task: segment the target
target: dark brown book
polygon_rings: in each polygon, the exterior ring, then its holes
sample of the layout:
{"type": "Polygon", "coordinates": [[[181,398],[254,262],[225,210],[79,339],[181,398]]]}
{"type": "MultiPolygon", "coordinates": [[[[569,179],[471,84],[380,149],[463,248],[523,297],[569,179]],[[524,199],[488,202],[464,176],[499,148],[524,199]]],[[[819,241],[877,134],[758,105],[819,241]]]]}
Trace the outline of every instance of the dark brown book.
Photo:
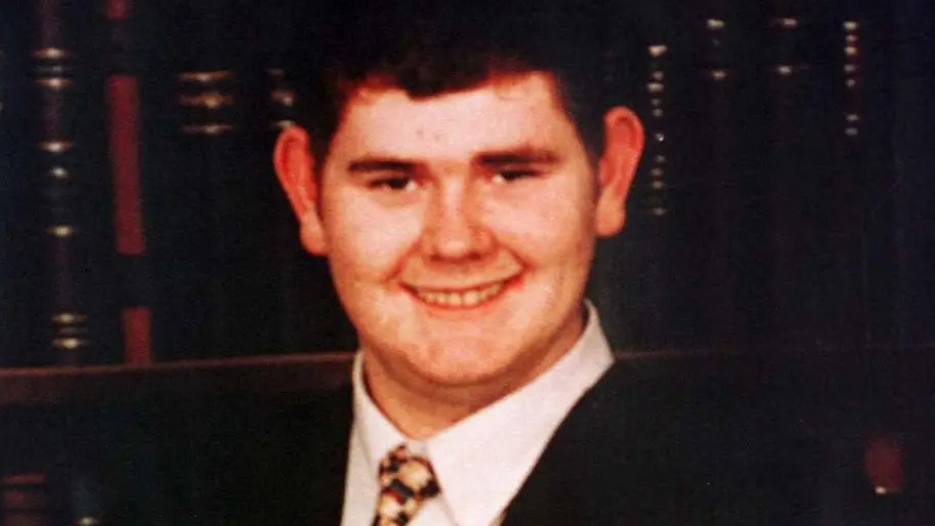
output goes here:
{"type": "Polygon", "coordinates": [[[46,219],[43,230],[46,247],[51,327],[48,343],[53,351],[52,362],[78,364],[92,351],[91,323],[84,283],[86,265],[84,249],[89,241],[88,225],[82,223],[80,211],[83,199],[77,121],[79,103],[77,99],[76,50],[70,31],[73,21],[62,0],[41,0],[35,3],[35,45],[32,52],[37,124],[35,131],[36,176],[46,185],[46,219]]]}
{"type": "MultiPolygon", "coordinates": [[[[13,133],[8,110],[11,76],[8,55],[12,42],[11,28],[5,21],[11,15],[0,6],[0,253],[14,254],[11,239],[14,216],[10,213],[13,206],[13,179],[15,168],[12,158],[15,150],[12,145],[13,133]]],[[[12,282],[15,271],[15,258],[6,257],[0,264],[0,349],[10,349],[13,341],[14,314],[12,298],[14,288],[12,282]]],[[[11,351],[0,354],[0,365],[6,365],[15,360],[11,351]]]]}
{"type": "MultiPolygon", "coordinates": [[[[280,349],[284,352],[322,351],[356,349],[356,337],[336,295],[325,259],[309,255],[300,243],[296,218],[277,182],[270,160],[275,140],[281,130],[297,123],[301,89],[296,78],[290,52],[298,31],[308,32],[319,29],[302,25],[301,20],[318,20],[320,24],[325,17],[311,16],[296,5],[284,2],[265,6],[258,16],[263,51],[259,57],[265,80],[262,92],[265,114],[261,127],[265,132],[257,174],[264,183],[264,213],[270,220],[270,251],[276,288],[275,304],[278,320],[280,349]]],[[[320,10],[328,8],[307,3],[303,8],[320,10]]]]}
{"type": "Polygon", "coordinates": [[[281,275],[280,234],[282,198],[271,169],[271,107],[285,101],[281,86],[271,89],[267,70],[277,66],[263,64],[264,45],[256,33],[263,6],[224,0],[195,3],[177,2],[139,5],[133,27],[139,53],[142,134],[140,158],[144,224],[151,291],[153,357],[158,361],[279,352],[282,347],[281,275]]]}
{"type": "Polygon", "coordinates": [[[28,162],[31,157],[32,142],[28,128],[34,118],[30,100],[33,89],[29,80],[31,63],[30,52],[31,25],[22,21],[30,20],[31,4],[6,2],[0,5],[0,255],[0,331],[0,366],[16,366],[39,362],[48,357],[48,345],[40,342],[37,335],[48,330],[47,315],[48,309],[39,293],[47,283],[38,269],[43,259],[38,253],[39,242],[36,233],[42,226],[35,211],[43,205],[38,198],[37,187],[28,162]]]}
{"type": "Polygon", "coordinates": [[[694,7],[687,18],[689,47],[693,53],[686,76],[692,87],[681,91],[685,100],[677,147],[689,155],[681,157],[684,184],[680,193],[680,228],[693,233],[680,237],[687,248],[680,259],[691,263],[682,267],[688,278],[680,286],[689,292],[679,318],[692,320],[693,328],[688,341],[702,346],[739,347],[752,343],[751,291],[761,282],[752,256],[758,224],[751,220],[751,196],[755,191],[750,181],[758,171],[750,159],[751,137],[757,130],[749,116],[757,100],[757,90],[750,88],[756,57],[756,38],[751,38],[760,13],[755,7],[743,3],[715,0],[694,7]]]}
{"type": "Polygon", "coordinates": [[[635,19],[629,8],[623,5],[609,14],[612,52],[625,66],[616,73],[621,91],[628,94],[622,102],[634,110],[643,122],[645,137],[645,148],[627,203],[626,223],[623,234],[600,242],[593,271],[594,299],[611,322],[609,336],[615,346],[630,348],[661,348],[672,346],[671,318],[672,288],[669,277],[671,245],[669,237],[672,226],[672,176],[678,168],[671,154],[674,79],[682,74],[673,45],[672,32],[665,22],[667,6],[660,3],[643,5],[643,14],[635,19]],[[627,35],[638,33],[638,39],[627,35]]]}
{"type": "Polygon", "coordinates": [[[858,226],[859,202],[854,192],[859,185],[858,179],[846,172],[840,146],[842,135],[841,119],[845,112],[841,34],[841,12],[806,2],[778,1],[770,5],[765,19],[768,53],[764,73],[767,79],[766,117],[766,176],[768,180],[767,228],[768,294],[771,309],[768,332],[772,342],[836,345],[850,342],[861,331],[850,309],[862,301],[855,293],[861,289],[853,271],[861,265],[853,257],[854,242],[861,234],[858,226]]]}

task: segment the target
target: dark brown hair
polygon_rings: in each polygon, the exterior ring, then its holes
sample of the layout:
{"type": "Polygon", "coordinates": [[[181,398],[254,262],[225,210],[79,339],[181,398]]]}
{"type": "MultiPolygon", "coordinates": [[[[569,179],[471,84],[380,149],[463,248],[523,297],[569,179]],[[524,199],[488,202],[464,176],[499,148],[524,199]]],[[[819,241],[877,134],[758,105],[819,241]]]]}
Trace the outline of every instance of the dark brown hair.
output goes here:
{"type": "MultiPolygon", "coordinates": [[[[609,32],[633,24],[609,24],[601,2],[580,0],[475,0],[468,2],[405,0],[346,0],[342,2],[308,2],[312,4],[331,4],[330,8],[310,9],[300,26],[292,57],[294,71],[299,73],[294,80],[300,92],[300,123],[310,131],[318,159],[323,159],[340,121],[347,98],[362,84],[371,82],[403,89],[415,99],[472,88],[498,75],[534,72],[550,73],[558,86],[561,102],[592,155],[601,150],[603,112],[612,104],[626,102],[621,83],[608,76],[609,32]]],[[[627,75],[633,67],[618,54],[612,70],[627,75]]]]}

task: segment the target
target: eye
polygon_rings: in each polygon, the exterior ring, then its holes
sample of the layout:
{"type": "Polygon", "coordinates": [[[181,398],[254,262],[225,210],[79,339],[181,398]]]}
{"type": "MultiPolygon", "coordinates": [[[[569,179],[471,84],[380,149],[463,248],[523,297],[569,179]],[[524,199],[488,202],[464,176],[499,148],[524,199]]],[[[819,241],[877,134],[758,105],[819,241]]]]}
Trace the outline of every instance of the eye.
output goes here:
{"type": "Polygon", "coordinates": [[[492,181],[497,184],[505,184],[539,175],[537,171],[530,169],[506,169],[504,170],[500,170],[493,174],[492,181]]]}
{"type": "Polygon", "coordinates": [[[369,186],[374,189],[387,191],[390,192],[407,192],[415,190],[417,187],[417,183],[414,177],[404,175],[383,177],[374,180],[369,183],[369,186]]]}

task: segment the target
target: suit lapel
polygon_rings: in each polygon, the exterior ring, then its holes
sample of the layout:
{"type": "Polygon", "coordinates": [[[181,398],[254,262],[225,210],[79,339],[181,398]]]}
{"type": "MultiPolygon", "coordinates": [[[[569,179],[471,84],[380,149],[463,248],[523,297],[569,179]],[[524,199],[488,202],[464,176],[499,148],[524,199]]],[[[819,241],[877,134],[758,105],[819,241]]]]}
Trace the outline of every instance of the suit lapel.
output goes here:
{"type": "Polygon", "coordinates": [[[228,478],[239,487],[237,493],[228,492],[231,514],[225,524],[249,526],[306,526],[310,525],[335,526],[340,524],[344,493],[352,409],[350,389],[344,388],[312,401],[279,405],[273,414],[241,414],[241,421],[245,421],[243,434],[249,437],[239,457],[250,471],[228,478]]]}
{"type": "Polygon", "coordinates": [[[617,364],[576,404],[551,440],[536,466],[507,510],[503,526],[587,524],[591,526],[615,523],[622,517],[612,510],[626,509],[626,503],[620,499],[621,492],[615,490],[615,481],[638,481],[637,465],[625,456],[634,449],[623,443],[636,435],[626,428],[631,419],[621,419],[618,415],[634,415],[636,397],[619,391],[634,388],[634,372],[628,364],[617,364]],[[612,458],[613,466],[607,463],[612,458]]]}
{"type": "Polygon", "coordinates": [[[341,389],[323,405],[322,417],[314,417],[314,429],[309,429],[310,443],[294,464],[303,495],[296,495],[301,500],[295,501],[307,503],[307,507],[300,509],[298,525],[340,525],[346,482],[346,475],[352,419],[352,398],[350,388],[341,389]]]}

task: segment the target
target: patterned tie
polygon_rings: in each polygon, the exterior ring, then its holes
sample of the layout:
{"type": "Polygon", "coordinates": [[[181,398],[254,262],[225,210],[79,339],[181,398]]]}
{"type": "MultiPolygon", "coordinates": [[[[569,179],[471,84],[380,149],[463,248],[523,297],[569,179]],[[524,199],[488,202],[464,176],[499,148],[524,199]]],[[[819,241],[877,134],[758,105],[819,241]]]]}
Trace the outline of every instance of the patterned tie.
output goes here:
{"type": "Polygon", "coordinates": [[[404,526],[414,517],[421,505],[426,499],[436,496],[440,490],[434,473],[428,460],[411,454],[404,443],[389,452],[381,462],[379,472],[381,491],[378,501],[373,526],[404,526]]]}

